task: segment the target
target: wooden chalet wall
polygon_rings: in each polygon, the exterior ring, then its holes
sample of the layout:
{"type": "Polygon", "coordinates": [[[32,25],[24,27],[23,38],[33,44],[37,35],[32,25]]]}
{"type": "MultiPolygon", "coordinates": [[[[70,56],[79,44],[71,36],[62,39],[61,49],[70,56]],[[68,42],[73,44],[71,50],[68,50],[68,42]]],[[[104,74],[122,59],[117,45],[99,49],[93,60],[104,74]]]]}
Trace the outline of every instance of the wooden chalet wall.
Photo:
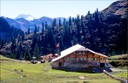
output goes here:
{"type": "Polygon", "coordinates": [[[105,58],[105,57],[94,54],[88,51],[87,52],[83,51],[78,51],[74,52],[56,61],[52,63],[52,67],[55,68],[86,68],[90,66],[100,66],[100,63],[106,63],[107,58],[105,58]]]}

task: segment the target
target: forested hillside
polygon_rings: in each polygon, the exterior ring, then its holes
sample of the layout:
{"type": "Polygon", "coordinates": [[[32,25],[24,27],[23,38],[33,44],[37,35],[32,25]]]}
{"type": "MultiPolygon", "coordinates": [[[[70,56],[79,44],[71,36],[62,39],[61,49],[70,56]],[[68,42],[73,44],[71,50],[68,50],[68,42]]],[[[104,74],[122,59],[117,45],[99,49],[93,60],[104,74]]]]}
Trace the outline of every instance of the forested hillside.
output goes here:
{"type": "Polygon", "coordinates": [[[23,36],[23,33],[25,32],[21,31],[21,30],[9,25],[9,23],[3,18],[5,17],[0,17],[0,49],[4,46],[2,45],[9,43],[10,41],[14,41],[16,39],[17,35],[19,35],[23,36]]]}
{"type": "MultiPolygon", "coordinates": [[[[91,14],[89,11],[86,16],[81,16],[77,15],[77,17],[73,18],[74,17],[69,17],[69,20],[64,19],[63,22],[59,19],[59,24],[56,19],[53,20],[51,25],[47,25],[49,24],[46,22],[42,22],[42,28],[41,26],[42,31],[40,32],[38,27],[35,24],[35,28],[34,32],[30,32],[30,28],[28,28],[28,32],[23,35],[16,35],[17,37],[14,42],[14,40],[13,40],[7,44],[1,47],[1,53],[9,56],[10,57],[20,59],[24,58],[25,59],[29,60],[34,56],[38,58],[36,59],[40,59],[40,56],[45,55],[51,53],[55,54],[69,47],[78,43],[97,52],[104,53],[102,54],[112,55],[126,53],[127,51],[127,19],[125,15],[115,15],[115,14],[107,11],[107,15],[105,12],[99,12],[98,9],[94,12],[96,13],[91,14]]],[[[125,10],[124,13],[126,13],[125,10]]],[[[117,2],[120,3],[122,2],[117,2]]]]}

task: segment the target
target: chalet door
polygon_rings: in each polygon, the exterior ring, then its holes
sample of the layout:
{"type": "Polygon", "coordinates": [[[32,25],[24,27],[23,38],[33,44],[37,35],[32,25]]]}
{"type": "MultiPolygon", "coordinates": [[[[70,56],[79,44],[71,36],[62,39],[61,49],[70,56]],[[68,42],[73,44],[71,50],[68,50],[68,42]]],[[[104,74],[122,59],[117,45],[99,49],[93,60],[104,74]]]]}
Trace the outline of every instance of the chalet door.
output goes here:
{"type": "Polygon", "coordinates": [[[59,61],[59,67],[63,66],[62,65],[61,61],[60,63],[59,61]]]}
{"type": "Polygon", "coordinates": [[[100,63],[100,67],[105,67],[105,64],[104,63],[100,63]]]}

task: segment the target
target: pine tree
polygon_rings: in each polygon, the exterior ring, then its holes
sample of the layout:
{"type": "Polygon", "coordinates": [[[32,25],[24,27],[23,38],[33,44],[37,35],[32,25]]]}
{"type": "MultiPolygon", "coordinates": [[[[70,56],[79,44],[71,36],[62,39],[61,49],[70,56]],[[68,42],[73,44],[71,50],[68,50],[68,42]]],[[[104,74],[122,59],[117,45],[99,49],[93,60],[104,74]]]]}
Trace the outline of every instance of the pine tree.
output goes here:
{"type": "Polygon", "coordinates": [[[42,35],[43,35],[45,28],[45,26],[43,22],[42,24],[42,33],[41,31],[42,35]]]}
{"type": "Polygon", "coordinates": [[[80,19],[78,14],[76,21],[77,31],[77,37],[79,43],[81,39],[80,30],[80,19]]]}
{"type": "Polygon", "coordinates": [[[40,54],[39,56],[40,53],[39,48],[37,43],[33,51],[33,57],[36,57],[38,61],[40,58],[40,54]]]}
{"type": "Polygon", "coordinates": [[[32,58],[28,48],[26,47],[24,54],[24,59],[27,60],[31,60],[32,58]]]}
{"type": "Polygon", "coordinates": [[[59,19],[59,27],[61,27],[62,26],[60,17],[59,19]]]}
{"type": "Polygon", "coordinates": [[[41,31],[40,30],[39,25],[37,28],[37,32],[41,31]]]}
{"type": "Polygon", "coordinates": [[[30,28],[29,26],[28,31],[27,33],[30,34],[30,28]]]}
{"type": "Polygon", "coordinates": [[[72,26],[72,20],[70,15],[69,20],[69,27],[72,26]]]}
{"type": "Polygon", "coordinates": [[[4,46],[4,42],[5,41],[1,40],[0,45],[0,49],[4,46]]]}
{"type": "Polygon", "coordinates": [[[37,26],[35,25],[34,36],[37,32],[37,26]]]}
{"type": "Polygon", "coordinates": [[[57,19],[53,19],[52,28],[53,34],[55,30],[57,25],[56,20],[57,19]]]}

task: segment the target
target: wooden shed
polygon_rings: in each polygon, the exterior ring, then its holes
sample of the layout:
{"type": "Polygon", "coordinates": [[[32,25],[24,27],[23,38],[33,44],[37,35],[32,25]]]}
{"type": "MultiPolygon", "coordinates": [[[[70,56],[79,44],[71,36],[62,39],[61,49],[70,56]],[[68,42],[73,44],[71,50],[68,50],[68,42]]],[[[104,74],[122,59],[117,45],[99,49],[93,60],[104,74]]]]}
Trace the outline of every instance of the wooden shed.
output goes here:
{"type": "Polygon", "coordinates": [[[95,52],[87,48],[86,48],[83,46],[79,44],[77,44],[65,50],[60,53],[61,55],[58,57],[52,60],[52,68],[57,69],[64,69],[75,70],[79,70],[88,68],[92,67],[90,68],[108,68],[108,63],[107,58],[108,58],[107,56],[100,53],[95,52]]]}

